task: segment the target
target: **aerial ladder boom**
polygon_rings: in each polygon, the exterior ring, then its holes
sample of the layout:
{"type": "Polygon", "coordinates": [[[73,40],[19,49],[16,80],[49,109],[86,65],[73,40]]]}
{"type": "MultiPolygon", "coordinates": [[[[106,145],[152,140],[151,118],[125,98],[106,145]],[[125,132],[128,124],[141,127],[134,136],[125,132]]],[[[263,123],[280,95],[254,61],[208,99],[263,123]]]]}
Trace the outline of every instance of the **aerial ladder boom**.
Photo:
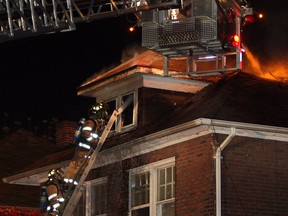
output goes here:
{"type": "Polygon", "coordinates": [[[154,1],[144,0],[0,0],[0,42],[5,42],[10,40],[48,33],[76,30],[75,24],[78,23],[91,21],[111,17],[115,17],[126,14],[138,12],[155,8],[166,8],[181,7],[180,0],[158,0],[154,1]]]}
{"type": "Polygon", "coordinates": [[[142,46],[154,51],[164,56],[164,76],[170,76],[168,59],[182,57],[187,59],[186,72],[188,76],[214,75],[225,74],[226,71],[231,71],[242,69],[241,38],[240,40],[242,22],[246,15],[253,15],[253,9],[246,0],[0,0],[0,43],[10,40],[41,34],[75,30],[77,23],[86,22],[129,14],[133,14],[137,17],[138,21],[137,25],[142,27],[142,46]],[[229,20],[232,10],[234,15],[233,20],[235,33],[239,38],[239,42],[229,52],[230,46],[223,42],[222,35],[227,36],[227,33],[223,33],[220,22],[227,26],[230,24],[224,22],[220,19],[229,20]],[[215,69],[203,71],[199,70],[197,65],[209,61],[215,61],[215,69]],[[226,67],[231,64],[226,63],[226,57],[236,55],[236,61],[235,66],[226,67]]]}
{"type": "Polygon", "coordinates": [[[78,202],[82,195],[81,189],[86,178],[93,166],[96,161],[100,151],[114,123],[117,118],[127,107],[131,102],[132,104],[132,97],[129,97],[122,105],[122,106],[115,110],[113,112],[100,138],[94,151],[93,147],[91,150],[90,158],[87,158],[87,166],[83,166],[82,171],[81,168],[80,168],[74,180],[77,180],[78,184],[69,188],[67,193],[64,198],[65,198],[65,200],[63,204],[63,210],[61,214],[63,216],[71,216],[78,202]]]}

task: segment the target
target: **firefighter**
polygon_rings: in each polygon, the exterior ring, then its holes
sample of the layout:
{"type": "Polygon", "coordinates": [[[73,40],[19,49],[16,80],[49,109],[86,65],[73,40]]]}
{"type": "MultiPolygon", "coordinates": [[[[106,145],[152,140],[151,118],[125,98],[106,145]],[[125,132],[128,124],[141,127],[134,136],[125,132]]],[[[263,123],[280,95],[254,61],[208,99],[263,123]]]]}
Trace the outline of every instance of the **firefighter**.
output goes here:
{"type": "Polygon", "coordinates": [[[64,181],[66,184],[66,189],[71,185],[77,185],[79,179],[75,178],[76,176],[80,176],[84,170],[91,155],[93,151],[96,147],[100,137],[106,125],[107,121],[108,113],[107,114],[108,105],[102,102],[99,102],[92,106],[88,113],[88,118],[83,123],[83,119],[79,121],[81,126],[77,127],[75,134],[79,134],[76,139],[75,137],[73,142],[77,145],[76,150],[74,156],[67,169],[64,176],[64,181]]]}
{"type": "Polygon", "coordinates": [[[48,201],[47,188],[47,181],[41,184],[40,185],[40,216],[46,216],[47,214],[48,201]]]}
{"type": "MultiPolygon", "coordinates": [[[[61,186],[63,183],[63,176],[64,172],[62,170],[58,169],[52,169],[48,174],[48,180],[42,185],[42,189],[45,189],[47,198],[46,199],[47,205],[46,210],[46,214],[41,214],[44,215],[55,216],[59,215],[62,206],[61,205],[64,201],[63,195],[63,191],[61,186]]],[[[44,197],[44,190],[41,190],[43,194],[42,194],[44,197]]],[[[44,207],[43,205],[42,208],[44,207]]]]}

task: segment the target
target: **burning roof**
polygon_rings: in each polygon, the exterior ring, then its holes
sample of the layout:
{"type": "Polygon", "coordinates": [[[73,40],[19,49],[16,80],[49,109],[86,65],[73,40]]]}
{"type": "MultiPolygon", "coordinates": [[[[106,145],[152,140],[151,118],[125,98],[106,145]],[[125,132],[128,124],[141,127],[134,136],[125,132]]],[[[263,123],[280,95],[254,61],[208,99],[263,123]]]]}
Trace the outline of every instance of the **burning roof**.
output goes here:
{"type": "MultiPolygon", "coordinates": [[[[127,76],[136,72],[156,75],[163,76],[164,72],[163,66],[164,64],[164,56],[150,50],[145,50],[141,53],[126,61],[116,67],[109,70],[105,70],[96,73],[89,78],[80,85],[78,89],[78,94],[82,94],[84,92],[92,86],[96,84],[106,82],[111,79],[111,83],[112,82],[119,77],[127,76]]],[[[178,58],[173,58],[169,59],[169,74],[173,74],[173,77],[180,77],[186,79],[192,79],[186,74],[187,66],[187,57],[180,57],[178,58]]],[[[212,77],[198,78],[205,81],[214,82],[220,79],[221,76],[212,77]]],[[[204,67],[209,68],[214,63],[207,62],[204,67]]],[[[192,68],[192,61],[189,66],[192,68]]]]}
{"type": "MultiPolygon", "coordinates": [[[[227,124],[240,123],[245,123],[265,126],[288,127],[288,83],[263,78],[242,72],[235,72],[221,78],[204,88],[196,94],[190,97],[184,104],[174,111],[167,113],[166,112],[156,120],[127,133],[114,136],[108,139],[103,147],[105,149],[128,142],[163,131],[169,131],[170,128],[200,119],[206,119],[227,121],[227,124]]],[[[142,68],[152,68],[162,70],[163,64],[163,57],[151,51],[146,51],[139,55],[113,69],[101,74],[95,76],[83,83],[82,88],[86,88],[101,82],[106,79],[113,81],[114,77],[131,70],[131,74],[142,68]]],[[[49,161],[46,157],[29,167],[29,170],[43,171],[52,165],[66,162],[72,157],[74,152],[72,148],[68,148],[49,156],[49,161]]],[[[186,64],[179,62],[171,64],[171,68],[179,70],[186,64]]],[[[9,179],[14,179],[18,176],[13,176],[9,179]]]]}
{"type": "Polygon", "coordinates": [[[162,121],[161,125],[166,127],[173,126],[192,120],[199,118],[207,118],[232,121],[249,123],[284,127],[288,127],[288,83],[287,83],[265,79],[243,72],[239,72],[228,76],[216,83],[210,85],[194,96],[183,106],[168,118],[162,121]]]}

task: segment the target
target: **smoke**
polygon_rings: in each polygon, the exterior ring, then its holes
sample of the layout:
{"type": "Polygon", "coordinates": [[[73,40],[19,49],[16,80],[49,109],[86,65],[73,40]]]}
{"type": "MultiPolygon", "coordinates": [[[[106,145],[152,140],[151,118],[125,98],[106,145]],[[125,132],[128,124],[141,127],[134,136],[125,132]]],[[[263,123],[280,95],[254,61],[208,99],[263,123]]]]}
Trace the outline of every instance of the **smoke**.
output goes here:
{"type": "MultiPolygon", "coordinates": [[[[147,50],[147,49],[141,46],[140,47],[137,43],[133,43],[129,45],[122,51],[120,62],[121,60],[121,64],[129,60],[143,52],[147,50]]],[[[97,78],[100,75],[107,73],[107,71],[111,70],[120,65],[118,64],[120,63],[112,63],[108,66],[106,66],[94,73],[91,77],[87,78],[84,82],[89,82],[89,80],[93,80],[97,78]]]]}
{"type": "Polygon", "coordinates": [[[245,43],[246,57],[243,62],[248,61],[243,66],[246,71],[253,74],[267,79],[276,80],[287,81],[288,73],[288,56],[287,52],[288,46],[288,22],[287,15],[288,9],[287,4],[287,0],[279,0],[275,1],[265,0],[262,1],[252,0],[253,6],[253,10],[263,13],[264,15],[263,19],[256,20],[253,24],[246,26],[243,36],[245,43]]]}
{"type": "Polygon", "coordinates": [[[121,59],[121,63],[127,62],[126,61],[131,59],[137,55],[138,55],[143,52],[147,50],[147,49],[135,43],[133,44],[131,44],[125,48],[122,52],[121,59]]]}
{"type": "Polygon", "coordinates": [[[286,59],[283,55],[282,58],[274,58],[266,59],[265,62],[261,62],[258,57],[253,54],[247,47],[245,47],[245,51],[246,57],[247,62],[244,64],[244,68],[247,72],[266,79],[282,81],[288,81],[288,59],[284,60],[286,59]]]}

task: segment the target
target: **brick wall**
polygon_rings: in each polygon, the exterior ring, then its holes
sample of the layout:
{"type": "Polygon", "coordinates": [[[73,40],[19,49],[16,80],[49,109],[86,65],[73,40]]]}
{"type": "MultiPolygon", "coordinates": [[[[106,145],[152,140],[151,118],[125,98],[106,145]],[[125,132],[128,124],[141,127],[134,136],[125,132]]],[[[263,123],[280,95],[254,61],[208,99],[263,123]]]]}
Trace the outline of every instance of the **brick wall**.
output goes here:
{"type": "Polygon", "coordinates": [[[279,142],[267,140],[260,140],[237,137],[226,147],[222,153],[223,158],[222,163],[222,211],[225,216],[231,215],[235,216],[239,215],[252,216],[269,216],[274,215],[281,216],[288,215],[288,142],[279,142]]]}
{"type": "Polygon", "coordinates": [[[208,135],[177,146],[177,152],[178,156],[176,160],[176,215],[187,216],[195,215],[199,216],[210,215],[215,215],[215,208],[214,173],[214,165],[212,143],[212,137],[208,135]]]}
{"type": "MultiPolygon", "coordinates": [[[[265,140],[254,139],[243,137],[235,137],[222,152],[221,176],[222,180],[222,215],[229,216],[263,216],[270,215],[280,216],[288,215],[288,143],[265,140]]],[[[176,201],[176,216],[210,216],[215,215],[215,170],[212,144],[213,140],[212,136],[208,135],[199,138],[133,158],[91,171],[88,180],[101,177],[108,176],[108,216],[126,215],[128,211],[128,199],[129,195],[128,182],[129,174],[127,170],[167,158],[175,156],[176,172],[176,185],[175,187],[176,201]]],[[[217,136],[218,143],[221,143],[226,136],[217,136]]]]}
{"type": "Polygon", "coordinates": [[[55,137],[57,147],[62,147],[69,144],[73,141],[73,135],[74,135],[77,123],[78,122],[66,121],[61,121],[63,122],[59,122],[56,126],[56,130],[55,137]]]}
{"type": "Polygon", "coordinates": [[[108,176],[108,216],[128,215],[128,206],[129,190],[128,186],[129,174],[127,170],[144,165],[175,156],[176,172],[176,185],[175,189],[176,199],[176,215],[186,216],[195,215],[215,215],[215,211],[214,176],[214,164],[212,146],[212,137],[208,135],[189,142],[185,142],[180,144],[169,147],[130,159],[100,168],[91,171],[87,179],[88,180],[108,176]]]}

